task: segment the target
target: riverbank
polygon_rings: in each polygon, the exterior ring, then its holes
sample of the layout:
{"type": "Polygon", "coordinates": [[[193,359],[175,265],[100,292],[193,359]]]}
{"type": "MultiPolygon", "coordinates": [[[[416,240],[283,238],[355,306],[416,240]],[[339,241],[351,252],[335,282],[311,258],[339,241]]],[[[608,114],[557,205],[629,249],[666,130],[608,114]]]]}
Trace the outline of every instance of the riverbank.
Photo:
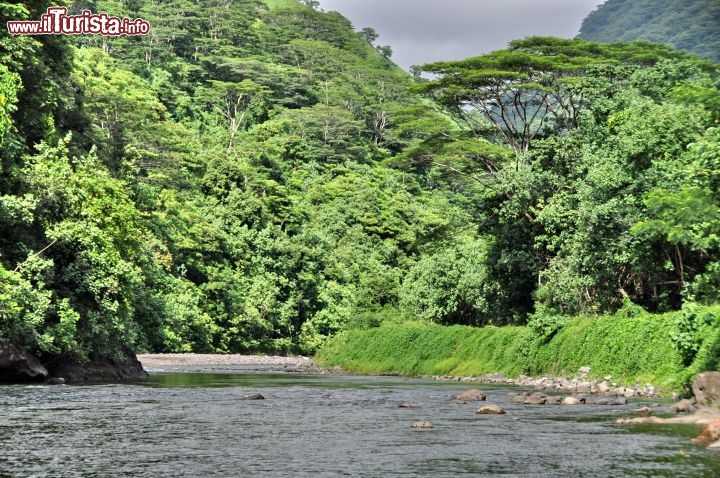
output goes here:
{"type": "MultiPolygon", "coordinates": [[[[359,373],[336,366],[324,367],[317,365],[313,358],[300,356],[274,356],[230,354],[226,355],[216,354],[142,354],[137,357],[147,372],[269,372],[276,372],[310,374],[336,374],[353,375],[359,373]]],[[[448,375],[427,377],[435,380],[492,385],[512,385],[531,388],[546,392],[568,393],[578,395],[601,395],[631,398],[636,397],[655,397],[658,391],[653,385],[637,386],[620,386],[608,377],[600,381],[591,380],[587,378],[588,371],[581,370],[577,377],[538,377],[522,376],[513,378],[507,377],[503,373],[488,374],[480,376],[452,376],[448,375]]],[[[373,375],[392,375],[391,372],[373,375]]]]}
{"type": "Polygon", "coordinates": [[[377,327],[347,331],[329,340],[315,357],[319,366],[338,366],[350,372],[372,374],[397,374],[494,383],[508,383],[562,390],[602,388],[605,392],[628,396],[668,396],[687,393],[687,387],[696,373],[717,368],[720,355],[720,307],[697,308],[694,317],[687,317],[681,312],[658,314],[617,315],[588,318],[579,317],[568,319],[560,326],[550,332],[529,327],[488,327],[444,326],[423,322],[387,323],[377,327]]]}

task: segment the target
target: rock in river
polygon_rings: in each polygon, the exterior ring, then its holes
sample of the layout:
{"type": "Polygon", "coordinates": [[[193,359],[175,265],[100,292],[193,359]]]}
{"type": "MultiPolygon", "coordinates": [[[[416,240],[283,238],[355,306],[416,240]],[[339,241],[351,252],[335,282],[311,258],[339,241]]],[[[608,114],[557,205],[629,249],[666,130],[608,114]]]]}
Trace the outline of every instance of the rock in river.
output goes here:
{"type": "Polygon", "coordinates": [[[258,393],[256,394],[247,395],[241,398],[241,400],[263,400],[266,398],[261,394],[258,393]]]}
{"type": "Polygon", "coordinates": [[[504,408],[498,405],[493,404],[489,404],[479,408],[476,412],[476,414],[483,415],[500,415],[506,413],[504,408]]]}
{"type": "Polygon", "coordinates": [[[509,400],[514,403],[524,403],[525,399],[532,394],[529,393],[531,392],[512,392],[508,394],[508,396],[509,400]]]}
{"type": "Polygon", "coordinates": [[[526,405],[544,405],[547,401],[547,395],[540,393],[535,393],[526,397],[523,403],[526,405]]]}
{"type": "Polygon", "coordinates": [[[411,424],[411,428],[420,429],[429,429],[433,428],[433,424],[429,421],[416,421],[411,424]]]}
{"type": "Polygon", "coordinates": [[[558,405],[562,403],[562,397],[560,396],[555,395],[551,395],[546,397],[546,399],[545,404],[550,405],[558,405]]]}
{"type": "Polygon", "coordinates": [[[457,396],[457,400],[460,402],[465,402],[482,401],[486,400],[486,394],[478,389],[471,389],[464,392],[457,396]]]}

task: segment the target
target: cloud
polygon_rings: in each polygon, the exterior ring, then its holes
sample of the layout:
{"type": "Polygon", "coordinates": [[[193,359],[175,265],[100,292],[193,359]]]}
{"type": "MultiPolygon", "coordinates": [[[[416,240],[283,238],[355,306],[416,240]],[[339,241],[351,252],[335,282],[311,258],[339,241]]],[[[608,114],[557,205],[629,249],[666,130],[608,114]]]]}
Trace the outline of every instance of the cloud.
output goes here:
{"type": "Polygon", "coordinates": [[[576,35],[583,19],[603,0],[361,0],[320,0],[321,8],[327,11],[338,11],[350,20],[356,28],[372,27],[381,35],[377,43],[393,47],[393,60],[406,70],[410,65],[442,60],[454,60],[475,56],[505,47],[509,41],[529,36],[546,35],[570,38],[576,35]]]}

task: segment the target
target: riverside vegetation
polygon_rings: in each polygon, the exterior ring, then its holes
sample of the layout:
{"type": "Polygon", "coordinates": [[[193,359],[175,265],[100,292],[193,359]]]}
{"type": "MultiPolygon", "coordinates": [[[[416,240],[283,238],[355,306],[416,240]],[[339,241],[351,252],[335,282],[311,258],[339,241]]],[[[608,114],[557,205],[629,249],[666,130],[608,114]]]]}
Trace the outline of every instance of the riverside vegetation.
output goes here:
{"type": "Polygon", "coordinates": [[[718,369],[717,357],[720,352],[720,307],[696,307],[690,311],[661,314],[636,313],[629,317],[622,309],[617,314],[594,317],[577,317],[550,324],[537,318],[525,327],[493,327],[441,326],[425,322],[385,323],[381,327],[360,329],[341,334],[330,340],[317,356],[318,362],[325,365],[338,365],[346,369],[375,374],[401,373],[407,375],[477,377],[502,371],[510,377],[546,375],[572,377],[582,368],[589,367],[591,376],[601,379],[607,376],[619,384],[655,384],[661,393],[683,389],[698,372],[718,369]]]}
{"type": "MultiPolygon", "coordinates": [[[[508,48],[472,59],[413,67],[411,76],[397,67],[371,27],[356,31],[342,15],[317,11],[315,1],[105,1],[70,1],[70,14],[86,9],[150,21],[151,34],[140,37],[0,37],[0,337],[23,345],[46,360],[63,357],[81,362],[116,357],[137,351],[226,353],[316,353],[325,361],[360,370],[414,373],[568,373],[590,364],[597,373],[680,386],[691,371],[717,367],[720,278],[720,103],[718,65],[672,48],[645,42],[599,44],[579,39],[531,38],[511,42],[508,48]]],[[[0,2],[0,21],[41,18],[49,1],[0,2]]]]}

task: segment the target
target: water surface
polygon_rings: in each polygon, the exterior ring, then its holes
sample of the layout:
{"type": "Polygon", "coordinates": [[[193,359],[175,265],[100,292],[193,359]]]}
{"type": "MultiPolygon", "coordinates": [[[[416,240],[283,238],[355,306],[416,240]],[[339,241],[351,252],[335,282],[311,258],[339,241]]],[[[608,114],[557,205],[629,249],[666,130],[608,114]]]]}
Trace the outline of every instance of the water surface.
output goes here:
{"type": "Polygon", "coordinates": [[[84,386],[0,386],[0,477],[97,477],[120,476],[147,477],[365,476],[372,477],[406,476],[601,477],[720,477],[720,454],[692,445],[689,439],[697,433],[697,427],[627,427],[614,424],[614,417],[625,416],[642,404],[637,402],[621,407],[585,406],[570,407],[552,406],[529,407],[507,401],[509,387],[484,387],[489,401],[506,407],[506,416],[479,416],[474,413],[479,404],[460,405],[451,398],[469,387],[465,384],[393,377],[318,376],[271,373],[157,373],[142,383],[84,386]],[[409,428],[414,420],[430,420],[436,426],[429,431],[409,428]],[[243,400],[247,395],[261,393],[266,400],[243,400]],[[398,407],[404,401],[416,404],[415,410],[398,407]]]}

